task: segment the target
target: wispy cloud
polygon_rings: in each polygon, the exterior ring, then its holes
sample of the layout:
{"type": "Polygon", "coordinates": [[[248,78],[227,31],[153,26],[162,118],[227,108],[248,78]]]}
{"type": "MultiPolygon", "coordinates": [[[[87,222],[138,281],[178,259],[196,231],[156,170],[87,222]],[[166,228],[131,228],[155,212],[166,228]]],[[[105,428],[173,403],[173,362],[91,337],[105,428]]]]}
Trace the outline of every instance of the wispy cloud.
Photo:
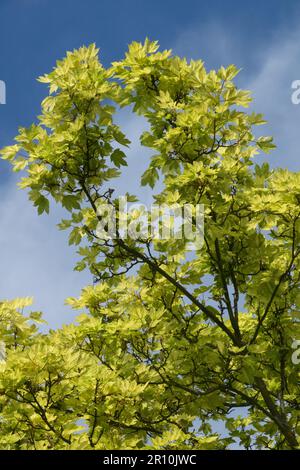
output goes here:
{"type": "Polygon", "coordinates": [[[204,60],[208,68],[217,68],[221,65],[227,65],[233,63],[243,68],[237,80],[239,85],[252,91],[254,101],[252,107],[255,111],[263,113],[269,124],[261,128],[262,132],[273,135],[277,148],[268,158],[273,166],[281,166],[288,167],[292,170],[299,170],[299,160],[298,149],[300,122],[300,106],[293,105],[291,101],[292,90],[291,85],[294,80],[300,79],[300,28],[290,31],[284,30],[278,31],[267,48],[255,47],[250,48],[246,40],[241,41],[236,30],[226,29],[221,23],[216,21],[183,33],[175,40],[173,49],[175,53],[191,58],[204,60]]]}
{"type": "Polygon", "coordinates": [[[253,91],[254,104],[252,108],[263,113],[268,121],[267,131],[273,135],[277,148],[271,157],[273,166],[279,166],[286,167],[298,172],[300,168],[299,143],[300,117],[300,105],[294,105],[291,100],[292,90],[291,85],[294,80],[300,79],[300,28],[272,44],[266,53],[262,67],[258,74],[246,83],[247,88],[253,91]]]}
{"type": "Polygon", "coordinates": [[[217,68],[222,65],[226,66],[232,63],[241,63],[242,59],[242,47],[240,48],[236,38],[236,33],[228,30],[218,21],[211,21],[206,23],[182,32],[175,40],[172,48],[175,54],[196,60],[199,59],[203,60],[207,68],[217,68]]]}
{"type": "Polygon", "coordinates": [[[71,321],[75,316],[68,306],[64,306],[64,300],[67,296],[79,294],[81,288],[91,280],[91,276],[86,273],[73,272],[76,257],[74,250],[68,246],[66,233],[57,231],[56,224],[59,220],[62,213],[56,206],[49,217],[45,216],[38,217],[36,211],[28,200],[25,192],[17,189],[15,178],[9,183],[0,187],[0,260],[0,299],[7,299],[24,296],[34,296],[34,310],[43,310],[44,316],[51,326],[54,327],[71,321]]]}

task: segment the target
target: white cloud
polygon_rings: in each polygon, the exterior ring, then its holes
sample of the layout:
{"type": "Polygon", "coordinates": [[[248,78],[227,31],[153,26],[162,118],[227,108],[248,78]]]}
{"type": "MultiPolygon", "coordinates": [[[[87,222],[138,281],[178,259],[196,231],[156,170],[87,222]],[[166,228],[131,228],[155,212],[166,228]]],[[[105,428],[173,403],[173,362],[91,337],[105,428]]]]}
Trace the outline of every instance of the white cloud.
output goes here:
{"type": "Polygon", "coordinates": [[[25,296],[34,296],[34,302],[33,309],[42,311],[51,328],[71,321],[76,314],[63,304],[66,297],[79,294],[81,288],[91,280],[91,276],[86,273],[73,272],[75,258],[74,249],[68,246],[67,239],[67,233],[58,231],[56,224],[60,219],[62,211],[55,207],[49,216],[38,216],[36,210],[28,200],[26,192],[17,189],[14,177],[11,182],[0,187],[0,261],[0,295],[1,299],[7,299],[25,296]]]}
{"type": "Polygon", "coordinates": [[[253,92],[254,103],[253,107],[255,110],[263,113],[268,121],[267,132],[274,136],[274,140],[277,146],[277,149],[270,157],[273,166],[278,166],[287,167],[295,171],[299,171],[299,163],[300,159],[299,152],[300,107],[300,105],[294,105],[291,100],[292,90],[291,85],[294,80],[300,79],[300,29],[287,35],[279,41],[271,45],[264,58],[263,66],[258,74],[245,85],[253,92]]]}
{"type": "Polygon", "coordinates": [[[148,166],[150,161],[150,158],[155,152],[142,146],[139,141],[141,135],[149,126],[144,118],[136,115],[127,109],[123,109],[118,112],[116,122],[131,142],[130,148],[125,150],[128,166],[122,168],[122,175],[116,180],[111,182],[112,187],[116,186],[118,195],[122,195],[128,192],[137,195],[143,203],[150,203],[152,198],[153,191],[147,187],[140,187],[140,180],[141,176],[148,166]]]}
{"type": "Polygon", "coordinates": [[[196,60],[200,59],[204,61],[207,69],[216,68],[234,63],[241,63],[242,59],[242,50],[232,31],[225,29],[223,25],[217,21],[210,21],[209,23],[203,24],[181,33],[174,42],[172,49],[175,54],[196,60]]]}
{"type": "Polygon", "coordinates": [[[221,65],[235,64],[239,67],[243,67],[238,78],[238,84],[252,91],[254,102],[252,107],[255,111],[263,113],[268,121],[268,125],[261,128],[261,133],[273,135],[278,149],[266,157],[273,166],[283,166],[299,172],[299,158],[298,154],[300,119],[300,106],[293,105],[291,101],[292,90],[291,85],[294,80],[300,79],[300,28],[293,31],[284,30],[275,32],[274,39],[266,50],[258,46],[250,49],[246,39],[239,38],[237,32],[224,28],[219,22],[212,22],[198,28],[194,28],[181,34],[175,42],[173,49],[175,53],[190,58],[204,60],[208,68],[217,68],[221,65]]]}

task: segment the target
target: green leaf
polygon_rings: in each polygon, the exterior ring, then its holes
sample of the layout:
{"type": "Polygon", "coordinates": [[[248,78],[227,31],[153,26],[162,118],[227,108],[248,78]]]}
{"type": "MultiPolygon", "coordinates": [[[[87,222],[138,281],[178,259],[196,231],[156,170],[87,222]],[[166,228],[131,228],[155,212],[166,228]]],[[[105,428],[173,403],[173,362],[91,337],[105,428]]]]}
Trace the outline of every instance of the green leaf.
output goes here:
{"type": "Polygon", "coordinates": [[[49,215],[49,200],[45,197],[42,195],[41,195],[35,200],[34,205],[35,206],[36,206],[38,210],[38,214],[40,215],[44,212],[48,213],[49,215]]]}
{"type": "Polygon", "coordinates": [[[122,166],[127,166],[126,157],[125,153],[119,149],[115,149],[111,155],[110,157],[115,166],[119,168],[122,166]]]}
{"type": "Polygon", "coordinates": [[[69,236],[69,245],[76,244],[74,245],[78,245],[81,241],[82,237],[81,230],[79,227],[74,227],[69,236]]]}
{"type": "Polygon", "coordinates": [[[154,188],[155,184],[157,181],[159,177],[159,174],[156,168],[154,167],[150,167],[150,168],[146,170],[143,174],[141,178],[141,185],[144,186],[148,185],[152,188],[154,188]]]}
{"type": "Polygon", "coordinates": [[[271,137],[259,137],[257,141],[257,143],[258,147],[266,153],[269,153],[271,150],[276,148],[276,145],[273,144],[273,138],[271,137]]]}
{"type": "Polygon", "coordinates": [[[78,197],[73,195],[67,195],[62,197],[62,204],[68,211],[72,211],[72,209],[80,209],[80,205],[78,199],[78,197]]]}

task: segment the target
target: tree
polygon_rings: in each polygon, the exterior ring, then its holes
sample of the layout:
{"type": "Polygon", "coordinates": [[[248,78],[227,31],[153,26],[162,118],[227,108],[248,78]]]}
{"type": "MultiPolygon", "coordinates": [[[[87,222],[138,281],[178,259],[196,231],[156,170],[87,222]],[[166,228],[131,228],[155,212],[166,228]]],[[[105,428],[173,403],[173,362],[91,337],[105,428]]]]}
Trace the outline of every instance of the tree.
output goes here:
{"type": "Polygon", "coordinates": [[[4,148],[1,156],[12,163],[14,171],[27,171],[20,184],[40,213],[48,212],[50,198],[66,208],[71,216],[61,222],[60,229],[71,229],[69,242],[77,245],[81,260],[74,269],[89,269],[94,277],[94,284],[83,289],[81,297],[68,299],[69,303],[81,312],[76,323],[43,335],[31,322],[41,320],[40,314],[22,315],[23,301],[1,303],[1,336],[6,345],[6,360],[1,362],[0,396],[1,403],[0,448],[15,449],[143,449],[223,449],[235,441],[245,448],[293,449],[299,446],[299,368],[291,361],[293,341],[299,337],[300,207],[300,174],[283,169],[270,170],[268,163],[254,164],[254,157],[262,151],[269,152],[274,146],[270,137],[255,137],[253,127],[264,123],[262,115],[244,112],[251,99],[248,91],[238,90],[233,81],[238,71],[234,65],[207,73],[201,60],[188,62],[165,51],[159,52],[157,43],[146,40],[144,44],[132,43],[124,59],[106,69],[98,61],[98,51],[94,45],[68,53],[52,72],[39,79],[50,87],[37,124],[19,130],[15,145],[4,148]],[[188,253],[188,238],[164,240],[141,236],[137,239],[99,236],[97,228],[104,218],[98,210],[105,204],[117,211],[119,202],[110,189],[126,162],[126,148],[130,143],[113,118],[117,109],[124,106],[147,119],[150,129],[141,135],[141,144],[154,150],[155,154],[142,178],[142,184],[153,187],[160,179],[163,189],[154,197],[157,204],[203,204],[205,209],[204,245],[188,253]],[[216,432],[216,421],[224,422],[227,430],[225,437],[216,432]]]}

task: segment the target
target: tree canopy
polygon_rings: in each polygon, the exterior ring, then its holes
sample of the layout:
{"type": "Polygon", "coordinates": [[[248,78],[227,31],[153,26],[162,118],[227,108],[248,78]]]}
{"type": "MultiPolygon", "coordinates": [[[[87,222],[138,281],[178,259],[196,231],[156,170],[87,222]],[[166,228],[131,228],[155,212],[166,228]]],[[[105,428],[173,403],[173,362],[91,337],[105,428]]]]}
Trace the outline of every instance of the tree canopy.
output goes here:
{"type": "MultiPolygon", "coordinates": [[[[255,137],[255,126],[264,124],[263,115],[245,112],[251,100],[249,92],[238,89],[233,81],[239,70],[232,65],[207,72],[201,60],[189,61],[160,50],[157,43],[147,40],[142,44],[133,41],[123,59],[106,68],[100,62],[95,44],[68,53],[52,71],[38,79],[49,86],[49,95],[43,100],[41,115],[29,128],[20,128],[14,144],[3,149],[1,155],[22,175],[20,186],[26,190],[38,213],[49,212],[49,200],[61,204],[70,215],[59,224],[60,229],[69,230],[69,243],[77,245],[80,258],[75,270],[90,270],[95,283],[84,288],[80,297],[66,300],[79,314],[76,322],[44,334],[37,325],[43,320],[39,312],[26,314],[30,299],[3,301],[0,305],[0,338],[6,348],[6,354],[0,363],[0,447],[7,449],[226,449],[234,442],[246,449],[294,449],[299,447],[299,366],[292,361],[294,339],[300,338],[299,318],[300,300],[300,174],[283,169],[271,169],[267,163],[257,163],[257,156],[274,148],[271,137],[255,137]],[[153,156],[140,184],[160,189],[153,197],[156,204],[204,205],[204,244],[189,253],[187,238],[163,240],[144,236],[136,238],[100,237],[97,228],[100,222],[99,208],[106,203],[117,211],[119,203],[112,190],[127,161],[126,149],[131,144],[114,118],[121,106],[145,118],[150,126],[140,137],[142,145],[153,150],[153,156]],[[218,433],[216,423],[224,423],[227,432],[218,433]]],[[[129,202],[136,200],[135,195],[127,194],[129,202]]]]}

